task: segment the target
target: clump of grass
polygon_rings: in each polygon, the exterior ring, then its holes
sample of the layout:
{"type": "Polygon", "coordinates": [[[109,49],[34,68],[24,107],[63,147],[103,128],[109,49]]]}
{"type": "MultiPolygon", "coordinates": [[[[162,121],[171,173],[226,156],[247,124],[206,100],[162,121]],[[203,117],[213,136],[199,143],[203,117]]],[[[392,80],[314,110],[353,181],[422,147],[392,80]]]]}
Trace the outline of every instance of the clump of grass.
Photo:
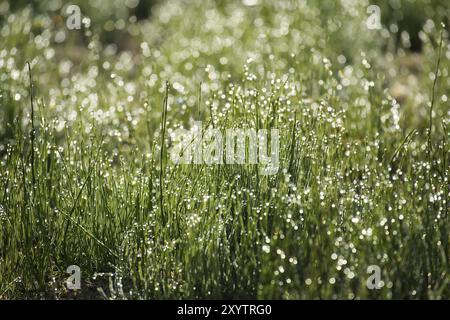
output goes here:
{"type": "MultiPolygon", "coordinates": [[[[445,107],[449,60],[424,40],[424,46],[431,54],[424,61],[424,70],[433,70],[439,85],[422,76],[421,97],[432,91],[430,119],[423,103],[416,104],[420,127],[403,118],[411,105],[402,104],[389,94],[382,64],[376,61],[384,53],[380,44],[363,35],[355,45],[355,52],[346,53],[341,47],[354,41],[351,32],[336,33],[336,27],[345,22],[347,31],[365,21],[364,8],[356,5],[352,14],[339,7],[330,16],[319,4],[263,1],[254,8],[240,4],[193,1],[191,7],[171,1],[154,9],[162,14],[151,20],[132,24],[142,52],[115,52],[86,30],[88,65],[77,68],[50,39],[57,31],[45,17],[35,18],[51,30],[34,36],[34,46],[25,34],[31,11],[16,12],[11,22],[2,22],[6,48],[0,52],[0,99],[14,114],[8,112],[7,130],[0,127],[0,230],[0,298],[62,298],[75,296],[64,287],[68,265],[79,265],[82,271],[81,298],[262,298],[287,299],[310,298],[348,299],[363,298],[417,298],[444,299],[449,297],[448,140],[448,111],[445,107]],[[280,129],[280,168],[275,175],[259,175],[258,165],[175,165],[167,155],[175,128],[192,126],[196,120],[225,132],[228,128],[280,129]],[[379,290],[368,290],[366,283],[368,265],[379,265],[383,283],[379,290]],[[14,58],[17,49],[27,51],[31,60],[26,73],[24,62],[14,58]],[[259,33],[267,39],[265,47],[260,47],[259,33]]],[[[441,49],[448,45],[446,34],[441,32],[441,49]]],[[[432,38],[433,29],[426,25],[423,34],[432,38]]]]}

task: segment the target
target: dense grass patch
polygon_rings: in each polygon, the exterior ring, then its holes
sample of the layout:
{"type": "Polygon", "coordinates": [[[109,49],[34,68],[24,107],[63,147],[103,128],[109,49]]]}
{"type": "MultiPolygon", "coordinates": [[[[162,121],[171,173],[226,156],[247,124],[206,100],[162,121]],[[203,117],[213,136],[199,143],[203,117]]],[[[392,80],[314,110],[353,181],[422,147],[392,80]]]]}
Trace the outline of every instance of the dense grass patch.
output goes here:
{"type": "Polygon", "coordinates": [[[299,299],[410,298],[449,299],[449,136],[450,48],[447,31],[440,24],[440,15],[433,11],[419,24],[421,53],[412,54],[398,38],[397,29],[385,23],[380,31],[365,28],[367,1],[342,1],[327,5],[314,1],[194,1],[164,1],[153,7],[149,20],[124,15],[111,32],[110,16],[96,22],[94,10],[78,32],[67,30],[61,17],[42,9],[13,9],[0,2],[0,186],[0,299],[85,297],[92,298],[234,298],[299,299]],[[234,165],[174,164],[168,155],[176,128],[191,128],[196,120],[225,132],[228,128],[280,129],[280,166],[275,175],[262,175],[257,164],[234,165]],[[81,266],[82,290],[68,293],[64,283],[68,265],[81,266]],[[368,266],[379,265],[382,281],[378,290],[367,289],[368,266]]]}

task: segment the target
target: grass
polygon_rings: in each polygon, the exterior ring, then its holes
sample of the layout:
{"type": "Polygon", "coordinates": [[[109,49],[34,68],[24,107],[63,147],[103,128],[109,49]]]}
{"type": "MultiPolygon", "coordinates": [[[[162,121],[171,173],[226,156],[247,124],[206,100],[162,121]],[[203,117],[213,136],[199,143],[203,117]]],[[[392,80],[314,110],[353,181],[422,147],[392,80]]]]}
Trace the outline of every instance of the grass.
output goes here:
{"type": "Polygon", "coordinates": [[[354,35],[367,19],[364,3],[347,6],[336,2],[330,9],[314,2],[262,1],[256,6],[246,6],[242,2],[194,1],[187,4],[177,0],[157,4],[150,19],[125,22],[132,44],[126,51],[100,40],[104,26],[92,16],[81,32],[69,32],[49,13],[32,11],[29,7],[12,12],[7,8],[0,17],[0,30],[5,48],[0,50],[0,299],[49,298],[161,299],[166,298],[363,299],[449,299],[450,226],[448,212],[449,187],[448,104],[450,56],[448,34],[432,16],[422,28],[421,66],[417,72],[404,64],[412,54],[405,48],[396,48],[397,35],[387,27],[354,35]],[[275,175],[260,175],[259,165],[175,165],[168,155],[176,128],[190,128],[196,120],[225,132],[228,128],[280,129],[280,168],[275,175]],[[82,290],[69,292],[65,286],[66,270],[69,265],[81,266],[82,290]],[[367,289],[368,267],[377,264],[381,270],[381,289],[367,289]],[[391,88],[406,80],[407,91],[395,98],[391,88]],[[55,40],[62,32],[66,37],[62,43],[55,40]]]}

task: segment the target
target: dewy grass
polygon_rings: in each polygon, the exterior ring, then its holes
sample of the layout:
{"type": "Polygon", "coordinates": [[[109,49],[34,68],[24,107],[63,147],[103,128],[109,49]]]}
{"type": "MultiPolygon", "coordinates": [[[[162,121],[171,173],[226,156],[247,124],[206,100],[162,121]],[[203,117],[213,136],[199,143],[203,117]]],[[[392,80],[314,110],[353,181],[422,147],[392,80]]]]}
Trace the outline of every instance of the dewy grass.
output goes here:
{"type": "MultiPolygon", "coordinates": [[[[423,52],[418,57],[396,43],[395,27],[355,33],[367,21],[366,7],[359,3],[350,9],[339,3],[323,5],[318,2],[260,1],[254,7],[238,2],[192,1],[187,4],[181,1],[169,1],[155,5],[153,17],[147,20],[126,19],[126,37],[133,40],[129,48],[120,48],[108,42],[104,25],[91,16],[80,32],[61,29],[46,12],[35,16],[29,7],[13,13],[1,5],[0,29],[3,46],[0,50],[0,299],[31,298],[101,298],[124,299],[196,298],[334,299],[397,298],[449,299],[449,264],[450,260],[448,106],[450,54],[447,30],[440,31],[433,16],[422,27],[423,52]],[[259,163],[175,163],[168,158],[180,128],[192,129],[201,120],[204,134],[207,130],[279,130],[278,171],[269,175],[261,174],[259,163]],[[81,290],[67,290],[68,266],[81,267],[81,290]],[[411,70],[409,59],[420,59],[421,70],[411,70]],[[82,50],[83,64],[78,63],[75,48],[82,50]],[[372,270],[380,270],[379,279],[372,277],[372,270]],[[441,34],[441,46],[432,45],[441,34]]],[[[248,157],[252,151],[245,142],[240,149],[248,157]]],[[[270,151],[270,134],[265,141],[270,151]]]]}

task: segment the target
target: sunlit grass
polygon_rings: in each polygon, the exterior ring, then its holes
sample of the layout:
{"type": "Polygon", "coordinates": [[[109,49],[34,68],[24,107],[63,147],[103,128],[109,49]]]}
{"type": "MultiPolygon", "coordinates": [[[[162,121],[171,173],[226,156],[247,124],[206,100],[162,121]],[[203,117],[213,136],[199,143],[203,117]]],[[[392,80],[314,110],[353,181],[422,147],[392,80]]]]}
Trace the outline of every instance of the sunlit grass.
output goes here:
{"type": "Polygon", "coordinates": [[[299,299],[410,298],[449,299],[449,131],[450,47],[446,30],[439,50],[440,23],[429,19],[422,29],[423,50],[419,72],[403,64],[410,55],[406,48],[394,49],[394,36],[388,27],[378,31],[362,30],[366,17],[365,4],[321,6],[315,2],[265,1],[250,7],[241,2],[169,1],[156,6],[151,19],[126,23],[133,46],[124,49],[100,40],[104,27],[90,17],[91,23],[80,31],[68,31],[47,13],[35,14],[28,8],[1,14],[0,25],[3,46],[0,50],[0,298],[61,298],[77,296],[92,298],[274,298],[299,299]],[[175,165],[168,155],[173,133],[179,127],[191,128],[196,120],[223,130],[234,128],[280,129],[280,167],[276,175],[260,175],[258,165],[175,165]],[[64,282],[68,265],[81,266],[83,287],[79,293],[68,292],[64,282]],[[366,286],[369,265],[381,267],[382,288],[370,291],[366,286]],[[406,88],[397,96],[392,88],[406,77],[406,88]],[[34,89],[32,98],[26,61],[30,61],[34,89]]]}

